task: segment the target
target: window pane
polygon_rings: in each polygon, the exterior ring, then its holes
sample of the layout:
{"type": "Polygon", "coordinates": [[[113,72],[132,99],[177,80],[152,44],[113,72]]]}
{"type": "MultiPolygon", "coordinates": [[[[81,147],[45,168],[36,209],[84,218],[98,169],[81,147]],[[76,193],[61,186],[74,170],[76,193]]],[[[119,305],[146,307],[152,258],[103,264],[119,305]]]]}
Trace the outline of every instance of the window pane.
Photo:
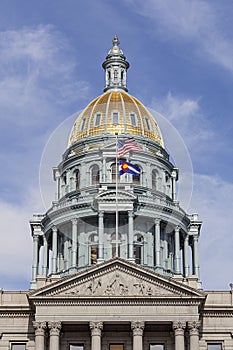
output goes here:
{"type": "Polygon", "coordinates": [[[219,342],[218,344],[216,343],[214,344],[208,344],[208,350],[222,350],[222,346],[219,342]]]}
{"type": "Polygon", "coordinates": [[[135,114],[134,113],[130,113],[131,125],[136,127],[137,123],[135,114]]]}
{"type": "Polygon", "coordinates": [[[96,114],[95,117],[95,121],[94,126],[97,127],[100,125],[101,121],[101,113],[100,112],[96,114]]]}
{"type": "Polygon", "coordinates": [[[84,350],[84,346],[82,345],[70,345],[69,348],[69,350],[84,350]]]}
{"type": "Polygon", "coordinates": [[[119,116],[118,112],[113,112],[112,117],[112,124],[115,125],[119,124],[119,116]]]}
{"type": "Polygon", "coordinates": [[[150,121],[148,117],[145,117],[146,124],[148,131],[151,131],[151,126],[150,121]]]}
{"type": "Polygon", "coordinates": [[[164,350],[165,349],[163,344],[150,344],[150,350],[164,350]]]}
{"type": "Polygon", "coordinates": [[[114,344],[110,345],[110,349],[108,350],[124,350],[124,345],[122,344],[115,344],[113,345],[114,344]]]}
{"type": "Polygon", "coordinates": [[[26,345],[24,344],[12,344],[12,345],[11,349],[14,350],[25,350],[26,349],[26,345]]]}

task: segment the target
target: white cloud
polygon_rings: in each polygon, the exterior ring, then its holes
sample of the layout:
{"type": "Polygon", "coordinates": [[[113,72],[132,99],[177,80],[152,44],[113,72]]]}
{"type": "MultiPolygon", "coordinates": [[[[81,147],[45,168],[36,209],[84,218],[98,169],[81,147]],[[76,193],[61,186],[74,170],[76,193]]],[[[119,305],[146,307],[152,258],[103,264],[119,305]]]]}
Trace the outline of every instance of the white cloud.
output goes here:
{"type": "Polygon", "coordinates": [[[148,0],[143,2],[138,0],[126,0],[135,10],[139,14],[148,18],[154,23],[155,33],[165,40],[169,39],[174,40],[184,40],[196,45],[196,53],[205,55],[212,61],[221,65],[233,73],[233,62],[232,58],[233,54],[233,43],[231,38],[230,40],[224,30],[224,25],[226,18],[229,14],[218,11],[214,8],[214,4],[203,0],[166,0],[148,0]]]}
{"type": "Polygon", "coordinates": [[[32,252],[32,240],[30,230],[29,221],[32,217],[32,210],[41,210],[42,206],[38,189],[32,189],[28,194],[26,203],[20,205],[7,203],[3,201],[0,202],[0,210],[1,214],[0,227],[1,238],[0,253],[0,287],[5,289],[12,288],[12,285],[16,285],[23,289],[29,288],[29,282],[31,278],[32,252]],[[24,281],[28,281],[28,285],[24,285],[24,281]],[[14,282],[7,282],[12,281],[14,282]]]}
{"type": "Polygon", "coordinates": [[[197,141],[199,146],[202,145],[200,141],[204,142],[206,141],[210,142],[214,135],[214,133],[211,129],[209,125],[207,120],[203,114],[199,101],[199,99],[195,100],[190,98],[183,98],[178,96],[174,96],[169,92],[166,97],[160,100],[152,101],[152,106],[157,109],[160,113],[165,115],[168,120],[177,128],[184,139],[187,146],[190,147],[194,145],[197,146],[197,141]]]}
{"type": "Polygon", "coordinates": [[[231,220],[233,209],[233,204],[232,200],[233,194],[233,184],[225,181],[215,176],[195,174],[194,179],[194,189],[190,209],[192,212],[196,212],[198,207],[199,216],[203,221],[203,226],[201,232],[199,249],[200,249],[201,280],[205,283],[202,287],[210,289],[228,289],[229,283],[233,281],[232,276],[232,261],[233,239],[233,230],[231,220]]]}
{"type": "Polygon", "coordinates": [[[89,84],[84,81],[77,80],[77,62],[72,51],[73,50],[67,39],[51,25],[40,26],[33,28],[24,28],[17,31],[15,30],[0,32],[0,84],[1,94],[0,98],[1,116],[4,119],[7,115],[8,121],[13,120],[17,123],[24,123],[27,125],[40,122],[42,118],[45,122],[55,108],[55,104],[59,104],[73,101],[74,99],[86,97],[89,90],[89,84]]]}

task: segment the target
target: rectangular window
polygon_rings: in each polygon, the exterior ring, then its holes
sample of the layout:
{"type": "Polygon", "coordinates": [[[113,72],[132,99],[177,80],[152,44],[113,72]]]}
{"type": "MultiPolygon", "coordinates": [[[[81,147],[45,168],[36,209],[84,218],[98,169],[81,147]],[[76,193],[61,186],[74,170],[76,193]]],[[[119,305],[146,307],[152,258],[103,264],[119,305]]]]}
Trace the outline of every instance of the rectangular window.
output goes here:
{"type": "Polygon", "coordinates": [[[152,350],[164,350],[165,348],[163,344],[150,344],[150,345],[149,349],[152,350]]]}
{"type": "Polygon", "coordinates": [[[84,350],[84,346],[81,344],[70,344],[69,346],[69,350],[84,350]]]}
{"type": "Polygon", "coordinates": [[[150,121],[148,117],[145,117],[145,118],[147,129],[150,133],[151,131],[151,126],[150,121]]]}
{"type": "Polygon", "coordinates": [[[112,124],[114,125],[118,125],[119,123],[119,113],[116,111],[112,113],[112,124]]]}
{"type": "Polygon", "coordinates": [[[207,347],[208,350],[222,350],[222,344],[220,343],[211,343],[213,344],[208,344],[207,347]]]}
{"type": "Polygon", "coordinates": [[[131,112],[130,115],[131,125],[135,127],[137,126],[137,122],[136,118],[135,113],[131,112]]]}
{"type": "Polygon", "coordinates": [[[84,128],[86,121],[86,117],[83,117],[82,121],[81,119],[80,127],[80,131],[81,133],[84,129],[84,128]]]}
{"type": "Polygon", "coordinates": [[[101,113],[99,112],[95,114],[95,119],[94,126],[97,127],[100,125],[101,121],[101,113]]]}
{"type": "Polygon", "coordinates": [[[124,345],[122,344],[110,344],[109,350],[124,350],[124,345]]]}
{"type": "Polygon", "coordinates": [[[19,343],[15,344],[17,343],[13,344],[11,344],[11,350],[26,350],[26,344],[19,343]]]}

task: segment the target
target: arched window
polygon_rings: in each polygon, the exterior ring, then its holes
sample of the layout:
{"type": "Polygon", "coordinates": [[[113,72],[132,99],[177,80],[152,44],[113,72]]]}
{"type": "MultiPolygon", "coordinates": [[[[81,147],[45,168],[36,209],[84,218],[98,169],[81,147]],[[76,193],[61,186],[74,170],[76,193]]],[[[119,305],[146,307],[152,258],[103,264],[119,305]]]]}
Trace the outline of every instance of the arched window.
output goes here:
{"type": "Polygon", "coordinates": [[[134,236],[133,251],[135,262],[136,264],[140,264],[142,263],[142,259],[143,243],[143,237],[139,234],[137,234],[134,236]]]}
{"type": "MultiPolygon", "coordinates": [[[[113,165],[112,163],[111,170],[112,183],[115,183],[116,181],[116,163],[114,163],[113,165]]],[[[119,183],[120,178],[119,171],[117,171],[118,181],[119,183]]]]}
{"type": "Polygon", "coordinates": [[[94,165],[93,167],[92,165],[91,172],[91,185],[95,185],[99,184],[100,180],[100,174],[98,165],[94,165]]]}
{"type": "MultiPolygon", "coordinates": [[[[140,185],[141,181],[141,174],[137,175],[132,175],[133,183],[139,185],[140,185]]],[[[137,164],[135,165],[139,168],[140,168],[137,164]]]]}
{"type": "Polygon", "coordinates": [[[92,265],[97,263],[98,255],[98,236],[96,234],[92,234],[89,238],[90,256],[90,264],[92,265]]]}
{"type": "Polygon", "coordinates": [[[152,190],[156,190],[158,189],[157,186],[158,188],[157,179],[158,181],[157,176],[158,178],[157,172],[158,171],[154,170],[152,172],[152,190]]]}
{"type": "Polygon", "coordinates": [[[75,173],[75,186],[76,190],[80,188],[80,172],[78,169],[75,173]]]}

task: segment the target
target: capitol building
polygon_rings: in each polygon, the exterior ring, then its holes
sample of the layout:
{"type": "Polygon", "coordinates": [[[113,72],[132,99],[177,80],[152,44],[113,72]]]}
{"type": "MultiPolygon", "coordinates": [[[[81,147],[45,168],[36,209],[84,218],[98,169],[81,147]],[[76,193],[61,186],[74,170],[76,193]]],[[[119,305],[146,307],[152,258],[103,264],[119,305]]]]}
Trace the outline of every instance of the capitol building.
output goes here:
{"type": "Polygon", "coordinates": [[[115,36],[106,58],[102,65],[105,72],[105,91],[88,104],[78,116],[71,130],[68,144],[61,158],[61,162],[53,168],[55,196],[46,214],[35,214],[30,222],[33,245],[32,277],[29,291],[7,291],[0,289],[0,350],[233,350],[233,286],[227,291],[206,291],[202,289],[199,273],[198,244],[202,223],[197,214],[187,214],[177,199],[177,187],[179,180],[179,168],[170,159],[158,123],[142,102],[128,93],[127,78],[128,62],[120,46],[119,38],[115,36]]]}

